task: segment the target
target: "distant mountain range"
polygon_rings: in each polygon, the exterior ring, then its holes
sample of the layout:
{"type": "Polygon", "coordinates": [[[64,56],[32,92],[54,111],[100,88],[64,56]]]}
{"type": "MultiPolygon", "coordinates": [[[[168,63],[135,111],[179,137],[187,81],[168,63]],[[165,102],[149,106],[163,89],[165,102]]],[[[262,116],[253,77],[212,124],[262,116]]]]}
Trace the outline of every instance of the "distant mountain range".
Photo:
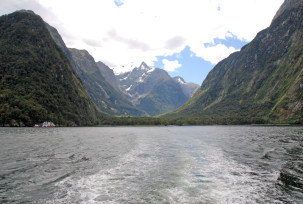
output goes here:
{"type": "Polygon", "coordinates": [[[208,75],[200,88],[186,104],[177,110],[164,116],[167,118],[183,118],[190,123],[211,123],[230,124],[253,123],[303,123],[303,13],[303,0],[286,0],[274,18],[269,28],[259,32],[253,41],[244,47],[238,52],[232,54],[227,58],[218,63],[208,75]]]}
{"type": "Polygon", "coordinates": [[[121,91],[134,105],[147,113],[152,116],[168,112],[174,110],[184,104],[193,94],[200,86],[196,84],[190,83],[186,83],[181,77],[173,78],[169,76],[167,72],[162,69],[154,68],[150,68],[146,63],[142,62],[142,63],[139,67],[135,67],[132,71],[120,74],[115,76],[111,75],[111,77],[107,79],[115,82],[114,87],[119,87],[121,91]]]}
{"type": "Polygon", "coordinates": [[[133,106],[119,91],[112,86],[111,80],[108,79],[109,83],[105,79],[102,72],[106,73],[100,66],[101,62],[97,64],[94,59],[87,51],[83,50],[71,49],[67,48],[61,37],[55,28],[50,26],[46,24],[49,31],[52,37],[56,43],[65,53],[78,77],[82,80],[83,84],[92,100],[97,107],[98,107],[100,111],[107,113],[111,115],[124,115],[141,116],[146,115],[146,113],[133,106]]]}
{"type": "Polygon", "coordinates": [[[144,63],[128,72],[115,75],[112,69],[101,62],[96,62],[87,51],[67,48],[57,30],[47,24],[38,16],[31,11],[20,11],[0,17],[0,126],[28,126],[48,120],[59,126],[74,126],[102,124],[176,124],[196,125],[201,124],[240,124],[263,123],[282,123],[303,124],[303,0],[286,0],[273,19],[270,27],[258,33],[254,40],[216,65],[206,78],[200,88],[197,84],[187,83],[180,77],[171,78],[163,69],[151,68],[144,63]],[[162,115],[152,118],[112,117],[108,115],[129,116],[153,116],[162,115]]]}
{"type": "MultiPolygon", "coordinates": [[[[143,84],[135,75],[132,82],[130,78],[121,82],[120,76],[116,76],[110,68],[100,61],[96,63],[94,59],[87,51],[67,48],[57,30],[46,23],[32,11],[22,10],[11,14],[2,16],[0,20],[0,47],[1,82],[0,93],[1,112],[0,125],[13,125],[18,126],[29,125],[46,120],[50,120],[59,125],[87,125],[96,124],[102,114],[98,113],[97,109],[102,112],[110,115],[131,116],[142,116],[155,115],[173,110],[186,102],[191,97],[181,89],[179,83],[175,82],[164,70],[156,69],[154,73],[161,73],[160,75],[151,74],[143,84]],[[136,89],[126,90],[124,82],[126,82],[134,87],[146,87],[136,93],[136,89]],[[165,80],[160,82],[164,89],[154,89],[163,78],[156,78],[161,75],[165,76],[165,80]],[[165,84],[168,79],[171,84],[167,84],[172,90],[168,92],[163,92],[167,88],[165,84]],[[160,104],[160,100],[167,100],[169,104],[160,104]]],[[[135,68],[131,73],[139,76],[135,68]]],[[[145,65],[145,69],[142,73],[151,69],[145,65]]]]}
{"type": "Polygon", "coordinates": [[[113,70],[102,62],[96,62],[90,54],[85,50],[69,49],[67,48],[57,30],[47,24],[47,26],[54,40],[61,49],[65,52],[78,76],[79,76],[93,101],[100,110],[111,115],[138,116],[153,116],[174,110],[184,104],[200,86],[193,83],[186,83],[180,76],[175,80],[169,76],[167,72],[162,69],[148,67],[144,61],[138,68],[134,67],[132,71],[117,75],[114,74],[113,70]]]}

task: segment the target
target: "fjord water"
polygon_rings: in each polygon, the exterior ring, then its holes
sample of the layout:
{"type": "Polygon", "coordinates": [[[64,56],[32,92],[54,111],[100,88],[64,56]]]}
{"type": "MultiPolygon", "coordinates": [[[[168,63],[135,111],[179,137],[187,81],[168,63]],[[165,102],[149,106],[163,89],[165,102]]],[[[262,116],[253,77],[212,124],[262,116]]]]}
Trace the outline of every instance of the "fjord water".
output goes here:
{"type": "Polygon", "coordinates": [[[103,127],[81,128],[0,128],[0,203],[286,203],[302,203],[303,196],[303,127],[267,127],[245,126],[207,126],[205,127],[103,127]]]}

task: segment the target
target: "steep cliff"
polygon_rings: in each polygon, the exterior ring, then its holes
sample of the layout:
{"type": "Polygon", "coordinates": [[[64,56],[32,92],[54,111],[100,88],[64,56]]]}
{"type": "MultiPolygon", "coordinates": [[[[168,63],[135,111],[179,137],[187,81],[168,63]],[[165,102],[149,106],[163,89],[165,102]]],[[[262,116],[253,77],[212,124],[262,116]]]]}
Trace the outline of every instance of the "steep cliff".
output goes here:
{"type": "Polygon", "coordinates": [[[215,123],[303,123],[303,30],[303,1],[291,1],[286,0],[272,22],[270,27],[258,33],[254,40],[244,47],[238,52],[232,54],[227,58],[218,63],[208,75],[201,87],[185,105],[173,113],[167,115],[164,117],[195,117],[196,120],[205,121],[209,120],[215,123]]]}
{"type": "Polygon", "coordinates": [[[98,122],[98,113],[81,82],[74,72],[65,54],[54,42],[47,29],[44,22],[41,18],[30,11],[19,11],[14,13],[0,17],[0,114],[0,125],[23,126],[23,125],[30,126],[35,123],[50,120],[59,125],[69,126],[80,125],[92,125],[98,122]]]}

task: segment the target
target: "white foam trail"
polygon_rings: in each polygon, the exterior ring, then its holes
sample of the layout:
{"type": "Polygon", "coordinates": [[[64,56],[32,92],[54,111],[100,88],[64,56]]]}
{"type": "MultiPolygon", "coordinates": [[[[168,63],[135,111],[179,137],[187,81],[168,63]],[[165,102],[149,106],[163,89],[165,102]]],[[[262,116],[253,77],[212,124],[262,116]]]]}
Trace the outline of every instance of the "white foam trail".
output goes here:
{"type": "Polygon", "coordinates": [[[279,172],[269,172],[263,169],[252,169],[248,166],[233,159],[231,154],[227,154],[218,143],[206,138],[201,138],[184,134],[178,129],[173,129],[174,131],[168,128],[164,135],[156,135],[149,131],[148,136],[136,137],[134,147],[127,153],[121,156],[116,164],[108,168],[103,169],[97,173],[92,175],[84,175],[79,178],[70,177],[58,183],[58,186],[67,191],[63,198],[57,198],[55,203],[68,203],[71,201],[78,203],[187,203],[254,203],[260,201],[266,201],[266,197],[270,188],[277,178],[279,172]],[[178,137],[175,131],[178,131],[179,135],[178,137]]]}
{"type": "Polygon", "coordinates": [[[88,176],[84,176],[78,180],[73,180],[71,177],[57,184],[63,186],[69,185],[73,187],[68,191],[68,195],[61,201],[65,202],[79,197],[79,203],[111,203],[122,202],[130,200],[140,202],[140,198],[135,195],[141,190],[137,180],[140,179],[149,179],[151,172],[157,168],[157,159],[155,159],[153,155],[157,154],[157,147],[151,147],[153,142],[140,141],[140,137],[134,149],[121,157],[118,162],[113,168],[101,170],[99,173],[88,176]],[[152,152],[151,154],[147,152],[152,152]]]}
{"type": "Polygon", "coordinates": [[[187,157],[191,160],[183,176],[183,185],[178,186],[173,188],[167,189],[167,193],[172,201],[176,203],[197,203],[201,202],[210,203],[253,203],[259,200],[266,200],[267,191],[269,187],[277,178],[278,172],[262,172],[255,173],[256,169],[253,170],[249,167],[245,165],[237,163],[236,161],[229,157],[227,157],[221,149],[209,144],[204,144],[200,141],[194,141],[187,149],[187,157]],[[265,174],[272,175],[267,178],[271,180],[270,182],[264,182],[261,177],[265,174]]]}

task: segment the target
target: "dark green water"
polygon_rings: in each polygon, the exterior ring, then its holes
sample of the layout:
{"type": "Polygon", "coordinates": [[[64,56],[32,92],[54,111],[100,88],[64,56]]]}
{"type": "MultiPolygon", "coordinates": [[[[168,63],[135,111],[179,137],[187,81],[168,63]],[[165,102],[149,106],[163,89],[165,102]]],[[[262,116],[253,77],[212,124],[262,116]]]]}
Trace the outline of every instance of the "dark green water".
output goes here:
{"type": "Polygon", "coordinates": [[[0,128],[0,203],[303,203],[303,127],[262,127],[240,126],[207,126],[205,127],[109,127],[77,128],[0,128]]]}

